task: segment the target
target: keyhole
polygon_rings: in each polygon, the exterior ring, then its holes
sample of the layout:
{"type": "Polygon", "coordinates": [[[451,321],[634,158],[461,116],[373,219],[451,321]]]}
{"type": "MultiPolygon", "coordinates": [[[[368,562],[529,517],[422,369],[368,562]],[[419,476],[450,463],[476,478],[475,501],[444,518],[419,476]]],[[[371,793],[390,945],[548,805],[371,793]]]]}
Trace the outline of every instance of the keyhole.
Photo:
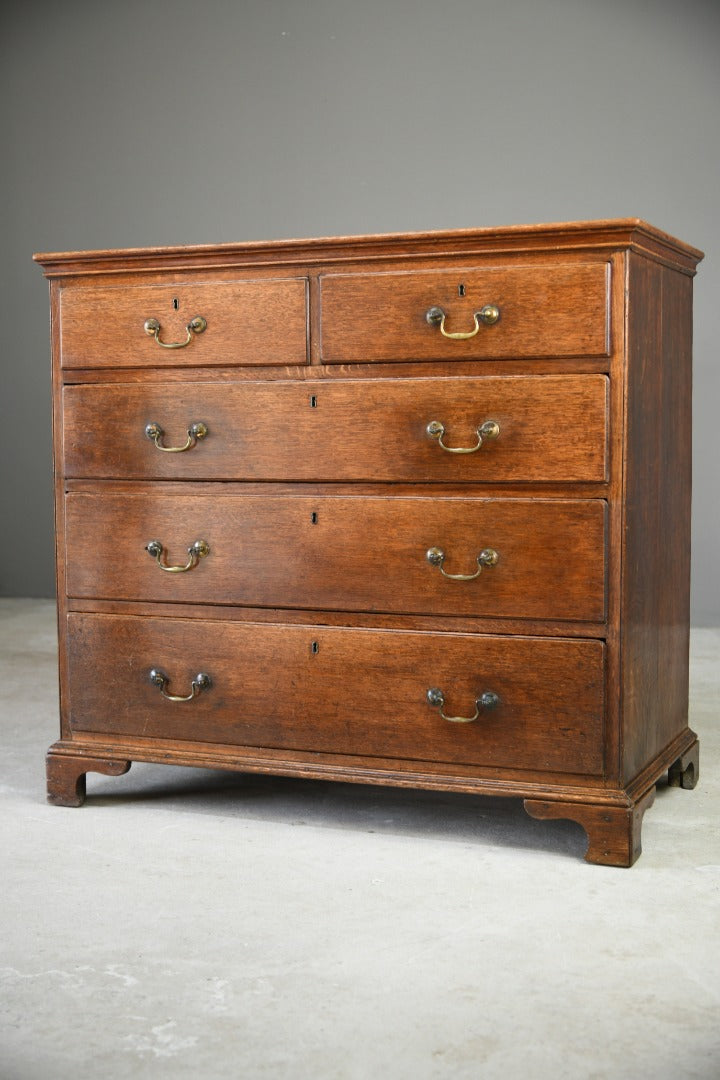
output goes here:
{"type": "Polygon", "coordinates": [[[312,654],[317,654],[319,651],[319,644],[317,641],[313,641],[311,645],[311,650],[312,654]]]}
{"type": "Polygon", "coordinates": [[[310,407],[313,408],[317,408],[317,399],[316,395],[311,395],[310,400],[310,407]]]}
{"type": "Polygon", "coordinates": [[[311,523],[313,524],[317,524],[318,520],[318,513],[316,512],[312,512],[311,515],[311,523]]]}
{"type": "Polygon", "coordinates": [[[173,298],[172,305],[173,303],[173,307],[176,312],[179,308],[179,299],[177,298],[173,298]]]}
{"type": "Polygon", "coordinates": [[[458,296],[460,297],[464,297],[465,295],[465,286],[462,282],[458,286],[458,296]]]}

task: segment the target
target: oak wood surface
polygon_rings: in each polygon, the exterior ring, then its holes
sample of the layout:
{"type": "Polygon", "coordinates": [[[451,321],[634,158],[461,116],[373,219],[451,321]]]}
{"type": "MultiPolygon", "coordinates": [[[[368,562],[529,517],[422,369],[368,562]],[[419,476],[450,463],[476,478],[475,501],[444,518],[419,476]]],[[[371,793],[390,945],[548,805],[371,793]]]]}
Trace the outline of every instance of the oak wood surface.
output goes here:
{"type": "Polygon", "coordinates": [[[585,856],[586,861],[596,864],[623,867],[632,866],[641,853],[641,830],[644,813],[653,803],[656,791],[654,784],[638,801],[626,807],[614,807],[606,805],[589,803],[583,804],[559,800],[547,800],[525,799],[525,810],[532,816],[541,820],[570,819],[579,822],[588,834],[588,846],[585,856]]]}
{"type": "Polygon", "coordinates": [[[49,792],[54,800],[76,805],[90,761],[120,772],[131,759],[524,796],[538,817],[571,817],[587,828],[590,860],[628,866],[639,853],[641,816],[663,771],[688,788],[698,777],[697,739],[687,725],[687,666],[691,279],[701,253],[635,218],[616,221],[374,237],[60,254],[37,257],[52,280],[54,408],[62,735],[48,759],[49,792]],[[466,342],[448,341],[424,320],[428,305],[443,305],[452,332],[484,302],[498,303],[501,319],[466,342]],[[428,546],[443,547],[449,573],[474,569],[454,561],[480,544],[500,550],[500,562],[472,582],[447,582],[424,558],[428,546]],[[143,548],[156,537],[176,563],[194,539],[208,539],[212,553],[185,575],[165,575],[143,548]],[[502,705],[467,725],[444,722],[424,697],[429,686],[443,686],[448,714],[468,715],[481,689],[496,689],[502,705]],[[425,431],[431,419],[444,423],[448,446],[469,446],[479,423],[498,421],[501,437],[472,455],[448,455],[425,431]],[[150,666],[166,665],[171,692],[186,693],[205,660],[213,686],[191,702],[166,702],[147,677],[150,666]],[[194,314],[208,316],[208,329],[180,350],[162,350],[141,328],[146,317],[159,317],[164,341],[178,340],[194,314]],[[162,454],[144,435],[149,421],[164,427],[163,445],[182,445],[195,421],[208,423],[209,436],[186,453],[162,454]],[[145,309],[144,298],[165,300],[169,317],[145,309]],[[200,517],[213,536],[185,533],[200,517]],[[205,310],[185,311],[186,301],[206,298],[205,310]],[[296,313],[283,323],[283,296],[296,313]]]}
{"type": "Polygon", "coordinates": [[[605,612],[605,503],[601,500],[580,501],[460,498],[357,497],[311,496],[156,494],[136,491],[132,494],[70,494],[67,501],[68,596],[389,612],[487,615],[499,617],[602,620],[605,612]],[[471,581],[448,580],[425,556],[435,546],[444,550],[446,573],[473,574],[479,570],[477,556],[487,547],[497,551],[499,561],[471,581]],[[164,572],[145,547],[156,538],[164,545],[163,563],[181,567],[189,562],[188,548],[197,540],[206,541],[211,551],[187,572],[164,572]]]}
{"type": "Polygon", "coordinates": [[[517,358],[542,356],[605,355],[608,351],[608,302],[609,264],[599,262],[586,264],[451,269],[379,274],[330,275],[321,277],[321,354],[325,363],[339,363],[359,360],[458,359],[494,357],[517,358]],[[474,326],[473,314],[489,304],[498,306],[501,318],[492,326],[481,325],[479,332],[467,341],[442,337],[439,327],[428,324],[425,314],[436,305],[447,314],[446,332],[470,332],[474,326]]]}
{"type": "Polygon", "coordinates": [[[173,741],[113,732],[108,734],[83,731],[54,743],[49,752],[51,756],[87,757],[175,764],[367,784],[376,784],[550,800],[570,804],[629,808],[635,805],[678,758],[698,747],[694,736],[678,739],[626,789],[609,783],[606,776],[545,771],[522,770],[496,765],[487,768],[458,762],[418,761],[380,756],[362,757],[326,751],[282,749],[177,739],[173,741]]]}
{"type": "Polygon", "coordinates": [[[307,365],[273,365],[260,367],[224,364],[193,368],[191,374],[187,369],[167,367],[104,368],[100,369],[84,368],[64,370],[62,380],[65,387],[80,384],[157,384],[186,383],[190,374],[193,382],[221,384],[262,381],[268,385],[288,380],[299,381],[321,380],[325,385],[333,381],[377,379],[466,377],[518,375],[609,374],[613,358],[560,358],[550,357],[524,360],[510,364],[505,360],[485,358],[479,368],[477,360],[436,360],[430,368],[427,361],[357,362],[345,364],[324,364],[314,361],[307,365]]]}
{"type": "Polygon", "coordinates": [[[691,367],[692,327],[692,280],[636,256],[630,256],[629,279],[635,312],[629,335],[626,386],[627,399],[623,582],[621,599],[624,649],[621,690],[623,705],[623,777],[628,781],[688,725],[690,573],[691,431],[692,388],[691,367]]]}
{"type": "Polygon", "coordinates": [[[418,760],[440,760],[597,774],[602,771],[603,649],[601,642],[410,633],[307,626],[199,623],[183,620],[72,614],[68,618],[68,646],[72,657],[70,681],[74,730],[340,752],[365,756],[382,755],[418,760]],[[486,690],[499,694],[500,704],[473,723],[447,723],[425,699],[428,689],[440,688],[446,696],[446,715],[472,715],[476,699],[486,690]],[[200,672],[210,675],[212,686],[189,702],[167,702],[149,679],[150,669],[160,669],[169,677],[168,693],[187,695],[193,678],[200,672]]]}
{"type": "Polygon", "coordinates": [[[680,787],[691,790],[695,788],[699,780],[699,745],[696,738],[692,745],[682,753],[670,766],[668,770],[668,787],[680,787]]]}
{"type": "MultiPolygon", "coordinates": [[[[314,625],[349,626],[382,629],[494,634],[607,639],[608,634],[607,621],[595,622],[486,616],[464,616],[441,614],[390,613],[319,609],[268,608],[221,604],[154,601],[152,608],[155,615],[201,620],[207,618],[222,621],[305,624],[310,617],[314,625]]],[[[111,600],[93,597],[89,598],[66,598],[64,611],[91,612],[124,615],[145,615],[149,609],[147,600],[111,600]]]]}
{"type": "Polygon", "coordinates": [[[355,480],[462,483],[535,480],[604,482],[606,475],[607,413],[607,379],[604,375],[521,376],[442,379],[303,381],[208,384],[194,383],[66,386],[64,390],[64,444],[62,450],[66,477],[332,481],[355,480]],[[425,430],[433,419],[444,424],[449,447],[473,447],[477,442],[477,427],[489,419],[501,425],[498,439],[486,441],[477,453],[456,455],[445,451],[425,430]],[[184,445],[190,425],[200,420],[208,426],[208,436],[186,453],[163,454],[144,434],[151,421],[164,428],[166,446],[184,445]]]}
{"type": "Polygon", "coordinates": [[[166,275],[181,267],[207,266],[216,271],[225,266],[268,266],[274,268],[290,265],[346,263],[393,259],[453,259],[468,253],[486,256],[502,254],[509,258],[519,253],[539,253],[631,249],[642,252],[692,275],[703,255],[701,251],[637,217],[626,218],[434,231],[421,233],[399,233],[251,242],[72,252],[40,253],[33,256],[48,276],[75,274],[127,273],[129,269],[147,270],[159,269],[166,275]]]}
{"type": "Polygon", "coordinates": [[[307,361],[306,284],[305,279],[280,279],[276,280],[155,285],[67,288],[62,290],[60,303],[61,353],[63,368],[183,367],[233,363],[242,365],[301,364],[307,361]],[[193,334],[187,347],[163,349],[144,329],[145,320],[156,318],[160,323],[159,341],[167,343],[185,342],[188,324],[196,315],[205,318],[208,327],[200,334],[193,334]]]}
{"type": "Polygon", "coordinates": [[[132,763],[128,760],[120,760],[107,757],[97,757],[90,754],[57,754],[51,748],[47,756],[47,800],[54,805],[77,807],[84,803],[86,795],[86,773],[92,771],[113,776],[122,775],[130,769],[132,763]]]}

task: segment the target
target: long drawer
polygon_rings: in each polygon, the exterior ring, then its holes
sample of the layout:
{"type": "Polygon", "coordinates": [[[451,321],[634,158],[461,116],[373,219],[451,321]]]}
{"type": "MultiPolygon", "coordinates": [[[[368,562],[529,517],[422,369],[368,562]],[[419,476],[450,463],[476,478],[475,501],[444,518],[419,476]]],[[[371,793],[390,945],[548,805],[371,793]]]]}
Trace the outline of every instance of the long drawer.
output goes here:
{"type": "Polygon", "coordinates": [[[64,474],[68,477],[147,479],[352,480],[414,482],[605,481],[607,466],[607,376],[599,374],[586,375],[384,379],[372,380],[334,379],[231,382],[191,382],[70,385],[64,388],[64,474]],[[164,452],[186,446],[183,452],[164,452]]]}
{"type": "Polygon", "coordinates": [[[589,774],[602,773],[604,645],[597,641],[425,633],[85,614],[68,617],[69,685],[73,705],[71,723],[74,730],[150,739],[174,739],[222,744],[589,774]],[[167,700],[165,693],[190,700],[167,700]]]}
{"type": "Polygon", "coordinates": [[[305,364],[307,360],[307,284],[303,277],[227,282],[200,282],[155,285],[69,288],[62,291],[60,306],[61,366],[66,369],[85,368],[132,368],[225,365],[305,364]]]}
{"type": "Polygon", "coordinates": [[[69,596],[379,612],[406,612],[529,618],[603,620],[606,504],[601,500],[555,500],[333,496],[222,494],[154,494],[125,492],[121,494],[71,493],[66,500],[67,586],[69,596]]]}
{"type": "Polygon", "coordinates": [[[325,363],[409,360],[603,356],[609,351],[609,263],[594,262],[547,265],[462,267],[441,270],[324,275],[321,279],[322,355],[325,363]]]}

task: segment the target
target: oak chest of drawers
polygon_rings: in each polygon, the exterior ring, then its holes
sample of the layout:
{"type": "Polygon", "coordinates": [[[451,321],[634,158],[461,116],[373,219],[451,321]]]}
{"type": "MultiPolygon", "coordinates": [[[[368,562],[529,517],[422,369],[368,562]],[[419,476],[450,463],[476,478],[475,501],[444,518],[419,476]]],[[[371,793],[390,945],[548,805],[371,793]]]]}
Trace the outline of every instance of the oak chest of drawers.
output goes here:
{"type": "Polygon", "coordinates": [[[641,820],[661,775],[687,788],[697,779],[697,739],[687,724],[692,276],[702,253],[635,219],[421,234],[35,256],[51,280],[62,737],[48,753],[48,796],[56,804],[81,805],[88,770],[120,775],[136,760],[520,797],[533,817],[575,819],[587,829],[589,861],[629,866],[639,854],[641,820]]]}

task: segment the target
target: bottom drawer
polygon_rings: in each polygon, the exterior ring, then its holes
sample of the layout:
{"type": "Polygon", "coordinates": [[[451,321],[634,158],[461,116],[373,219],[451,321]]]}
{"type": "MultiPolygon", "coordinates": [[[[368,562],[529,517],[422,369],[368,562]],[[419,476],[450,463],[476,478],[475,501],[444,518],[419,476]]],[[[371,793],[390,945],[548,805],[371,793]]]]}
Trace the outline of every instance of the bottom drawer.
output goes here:
{"type": "Polygon", "coordinates": [[[598,641],[381,630],[73,613],[68,617],[69,701],[72,730],[165,740],[183,740],[351,755],[590,774],[603,772],[604,645],[598,641]],[[198,673],[209,676],[210,683],[188,700],[171,701],[163,695],[187,696],[198,673]],[[167,676],[152,682],[151,670],[167,676]],[[474,717],[470,723],[444,717],[474,717]]]}

